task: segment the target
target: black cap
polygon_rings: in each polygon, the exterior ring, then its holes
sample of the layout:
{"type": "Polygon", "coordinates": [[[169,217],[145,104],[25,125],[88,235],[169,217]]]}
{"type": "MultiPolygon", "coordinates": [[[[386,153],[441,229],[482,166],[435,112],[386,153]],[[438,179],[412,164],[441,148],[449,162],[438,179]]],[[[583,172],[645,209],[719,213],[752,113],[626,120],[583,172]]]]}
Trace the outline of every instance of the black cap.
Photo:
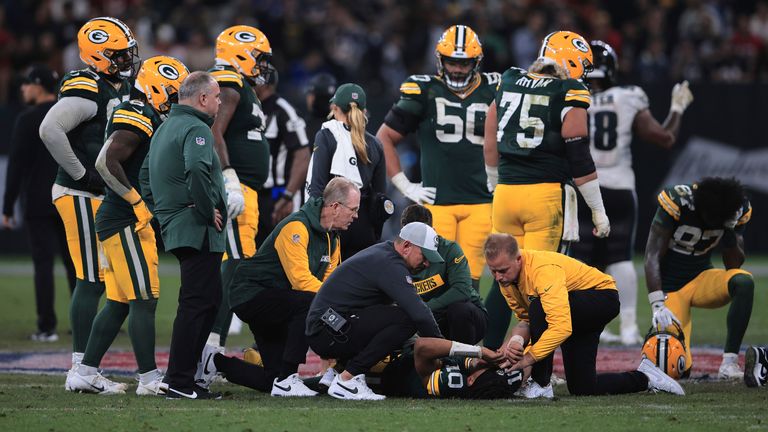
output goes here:
{"type": "Polygon", "coordinates": [[[28,84],[35,84],[40,85],[47,91],[51,93],[55,93],[58,85],[59,77],[58,73],[52,70],[46,66],[41,64],[34,64],[28,68],[26,75],[23,77],[22,82],[28,84]]]}
{"type": "Polygon", "coordinates": [[[337,89],[337,81],[333,76],[327,73],[321,73],[316,75],[310,80],[306,90],[307,93],[313,93],[321,97],[327,96],[328,99],[333,96],[337,89]]]}

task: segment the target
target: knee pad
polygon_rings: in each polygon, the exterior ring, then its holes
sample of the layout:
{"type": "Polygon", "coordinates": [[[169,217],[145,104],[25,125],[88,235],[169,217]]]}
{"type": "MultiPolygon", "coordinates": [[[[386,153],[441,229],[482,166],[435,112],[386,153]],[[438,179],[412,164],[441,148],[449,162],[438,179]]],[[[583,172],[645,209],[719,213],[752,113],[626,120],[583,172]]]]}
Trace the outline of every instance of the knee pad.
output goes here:
{"type": "Polygon", "coordinates": [[[739,273],[730,278],[728,282],[728,291],[731,298],[746,296],[752,297],[754,293],[754,281],[752,275],[743,273],[739,273]]]}

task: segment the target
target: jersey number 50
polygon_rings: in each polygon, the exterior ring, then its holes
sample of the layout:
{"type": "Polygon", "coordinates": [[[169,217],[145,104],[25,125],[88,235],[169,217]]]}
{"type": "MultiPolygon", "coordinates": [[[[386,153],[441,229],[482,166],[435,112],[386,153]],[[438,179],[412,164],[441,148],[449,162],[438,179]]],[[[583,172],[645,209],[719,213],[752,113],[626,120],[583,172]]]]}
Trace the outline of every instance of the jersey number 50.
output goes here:
{"type": "Polygon", "coordinates": [[[468,141],[476,145],[483,145],[485,115],[488,109],[488,105],[480,103],[472,103],[466,109],[465,116],[460,102],[451,102],[444,98],[439,97],[435,99],[437,117],[436,122],[438,126],[442,126],[444,128],[436,128],[435,135],[439,142],[446,143],[459,143],[465,135],[468,141]],[[444,126],[452,126],[452,132],[448,132],[448,129],[444,126]],[[448,110],[452,111],[456,114],[449,114],[448,110]]]}
{"type": "Polygon", "coordinates": [[[512,117],[519,110],[519,117],[518,126],[511,128],[511,131],[517,131],[514,142],[521,148],[534,148],[538,146],[542,143],[546,126],[543,119],[529,114],[532,105],[537,105],[547,108],[549,104],[550,97],[545,95],[524,94],[512,92],[504,92],[499,104],[499,108],[504,110],[503,114],[498,123],[497,138],[497,142],[502,142],[506,128],[512,117]]]}

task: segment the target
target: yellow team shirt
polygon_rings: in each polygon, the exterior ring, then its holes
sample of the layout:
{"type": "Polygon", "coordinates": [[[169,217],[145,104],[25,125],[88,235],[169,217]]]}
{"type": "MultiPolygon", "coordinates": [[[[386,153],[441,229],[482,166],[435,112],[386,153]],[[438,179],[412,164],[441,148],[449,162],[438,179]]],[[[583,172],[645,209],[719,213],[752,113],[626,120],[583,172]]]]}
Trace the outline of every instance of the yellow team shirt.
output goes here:
{"type": "Polygon", "coordinates": [[[522,257],[522,267],[516,284],[500,287],[501,292],[518,320],[529,322],[528,312],[531,298],[540,298],[548,326],[538,341],[527,350],[537,361],[551,353],[571,335],[572,327],[568,292],[592,289],[600,290],[607,289],[617,290],[614,279],[608,275],[575,259],[556,252],[532,250],[520,250],[522,257]]]}

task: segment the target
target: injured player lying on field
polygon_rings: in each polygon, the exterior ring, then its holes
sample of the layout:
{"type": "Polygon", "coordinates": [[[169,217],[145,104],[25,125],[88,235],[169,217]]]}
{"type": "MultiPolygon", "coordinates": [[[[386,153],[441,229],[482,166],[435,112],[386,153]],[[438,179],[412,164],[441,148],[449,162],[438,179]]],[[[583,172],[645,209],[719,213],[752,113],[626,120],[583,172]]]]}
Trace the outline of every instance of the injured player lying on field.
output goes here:
{"type": "MultiPolygon", "coordinates": [[[[418,338],[413,345],[404,347],[402,351],[389,356],[377,364],[366,376],[369,385],[373,391],[391,397],[430,398],[428,397],[475,399],[510,399],[522,384],[522,373],[518,371],[507,373],[497,368],[496,364],[504,359],[502,355],[489,349],[438,338],[418,338]]],[[[268,393],[273,385],[266,380],[263,368],[236,358],[217,354],[212,358],[216,368],[206,375],[206,384],[210,384],[217,372],[222,374],[230,382],[268,393]]],[[[324,393],[338,372],[333,368],[329,368],[322,377],[309,378],[303,381],[305,386],[324,393]]]]}

